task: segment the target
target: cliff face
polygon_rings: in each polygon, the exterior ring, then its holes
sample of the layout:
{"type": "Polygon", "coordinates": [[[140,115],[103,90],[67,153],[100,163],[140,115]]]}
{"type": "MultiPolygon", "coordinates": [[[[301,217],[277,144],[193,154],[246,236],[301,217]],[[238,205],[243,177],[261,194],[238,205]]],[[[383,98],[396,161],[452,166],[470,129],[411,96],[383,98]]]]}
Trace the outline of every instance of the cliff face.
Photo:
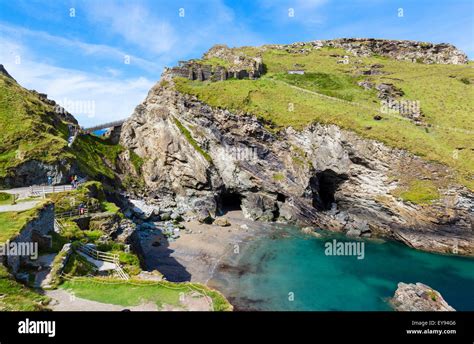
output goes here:
{"type": "Polygon", "coordinates": [[[474,255],[473,218],[474,194],[451,180],[440,189],[440,198],[429,205],[418,205],[405,202],[391,194],[399,182],[392,175],[416,173],[421,170],[428,171],[433,177],[449,180],[449,169],[443,166],[427,162],[404,151],[390,148],[379,142],[362,139],[352,132],[342,130],[335,126],[311,125],[298,132],[289,127],[276,134],[269,131],[254,117],[211,107],[190,96],[174,91],[172,75],[165,73],[161,82],[151,89],[145,101],[137,107],[134,114],[122,127],[121,144],[132,150],[145,160],[142,169],[149,199],[163,209],[173,208],[186,217],[213,215],[225,206],[238,202],[246,217],[264,221],[276,220],[314,226],[363,237],[376,236],[393,238],[413,247],[428,251],[451,252],[474,255]]]}

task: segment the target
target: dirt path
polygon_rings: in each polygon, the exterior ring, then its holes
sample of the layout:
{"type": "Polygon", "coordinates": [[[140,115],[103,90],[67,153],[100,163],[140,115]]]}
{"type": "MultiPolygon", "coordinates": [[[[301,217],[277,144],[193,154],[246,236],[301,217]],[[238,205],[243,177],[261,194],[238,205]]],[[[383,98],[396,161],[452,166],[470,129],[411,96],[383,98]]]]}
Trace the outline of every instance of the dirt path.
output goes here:
{"type": "Polygon", "coordinates": [[[53,262],[57,254],[54,253],[50,254],[40,255],[36,261],[34,261],[34,264],[42,268],[36,273],[35,277],[34,286],[38,288],[43,287],[44,287],[47,282],[47,278],[51,270],[53,262]]]}
{"type": "Polygon", "coordinates": [[[38,203],[39,201],[34,200],[36,201],[30,201],[20,202],[16,204],[12,205],[1,205],[0,208],[0,212],[17,212],[31,209],[35,207],[38,203]]]}
{"type": "Polygon", "coordinates": [[[45,291],[45,295],[51,297],[52,301],[48,307],[55,311],[124,311],[122,310],[136,311],[208,311],[212,310],[212,302],[210,298],[201,296],[200,294],[191,293],[184,296],[181,302],[181,306],[164,305],[161,310],[154,302],[145,302],[136,306],[123,306],[98,302],[77,297],[73,294],[63,289],[58,289],[56,290],[49,290],[45,291]]]}
{"type": "Polygon", "coordinates": [[[158,307],[152,303],[148,303],[137,306],[132,306],[128,307],[124,306],[109,304],[93,301],[77,297],[65,290],[61,289],[51,290],[45,291],[45,294],[53,299],[49,306],[54,311],[122,311],[126,309],[134,311],[157,311],[158,307]]]}

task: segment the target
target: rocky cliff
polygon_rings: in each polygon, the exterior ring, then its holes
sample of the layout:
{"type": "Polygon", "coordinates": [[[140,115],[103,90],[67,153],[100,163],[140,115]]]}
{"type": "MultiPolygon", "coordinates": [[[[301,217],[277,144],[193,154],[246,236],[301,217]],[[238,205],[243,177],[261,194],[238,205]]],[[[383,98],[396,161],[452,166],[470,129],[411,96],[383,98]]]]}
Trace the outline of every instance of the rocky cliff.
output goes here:
{"type": "Polygon", "coordinates": [[[396,311],[402,311],[455,311],[455,309],[448,304],[443,298],[439,292],[421,283],[411,284],[399,283],[397,289],[391,302],[396,311]]]}
{"type": "Polygon", "coordinates": [[[308,42],[300,42],[287,45],[272,45],[268,47],[282,49],[294,53],[306,53],[312,50],[324,47],[341,48],[356,56],[363,57],[374,55],[378,55],[395,59],[428,64],[466,64],[468,61],[467,55],[452,45],[446,43],[436,44],[427,42],[423,42],[404,40],[393,40],[366,38],[340,38],[342,39],[324,40],[319,40],[308,42]]]}
{"type": "Polygon", "coordinates": [[[120,143],[144,159],[142,170],[149,200],[162,209],[172,208],[186,217],[200,217],[213,216],[224,207],[239,204],[247,218],[265,221],[275,220],[315,226],[347,233],[352,236],[391,238],[421,250],[474,255],[473,219],[474,194],[464,187],[449,179],[449,169],[442,165],[425,161],[405,151],[391,148],[379,142],[360,138],[355,133],[343,130],[333,125],[312,124],[298,131],[288,127],[276,133],[271,131],[254,116],[211,107],[191,96],[175,91],[172,74],[164,73],[161,81],[151,89],[146,99],[123,126],[120,143]],[[440,190],[440,198],[427,206],[402,201],[390,192],[399,185],[394,175],[419,173],[424,170],[436,179],[450,180],[440,190]]]}

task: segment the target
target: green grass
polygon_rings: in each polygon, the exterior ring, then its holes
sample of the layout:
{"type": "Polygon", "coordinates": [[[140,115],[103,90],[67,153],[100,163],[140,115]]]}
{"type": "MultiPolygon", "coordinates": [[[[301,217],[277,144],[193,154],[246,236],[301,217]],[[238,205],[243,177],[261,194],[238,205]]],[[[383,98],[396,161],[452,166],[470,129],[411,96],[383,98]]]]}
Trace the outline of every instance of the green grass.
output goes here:
{"type": "Polygon", "coordinates": [[[104,209],[110,205],[106,205],[105,196],[102,184],[96,181],[89,181],[74,190],[65,192],[56,193],[48,195],[48,198],[55,203],[55,211],[58,213],[77,210],[81,203],[92,209],[104,209]]]}
{"type": "Polygon", "coordinates": [[[85,237],[85,233],[79,227],[76,222],[73,221],[68,219],[69,220],[65,220],[61,221],[61,226],[62,224],[63,229],[60,234],[60,235],[68,241],[79,240],[84,238],[85,237]]]}
{"type": "Polygon", "coordinates": [[[95,270],[95,266],[82,256],[76,253],[71,253],[71,254],[64,268],[64,273],[69,275],[76,276],[87,276],[93,274],[95,270]]]}
{"type": "Polygon", "coordinates": [[[81,170],[89,176],[95,179],[101,179],[106,178],[110,180],[114,180],[115,175],[114,171],[119,154],[123,152],[124,148],[117,144],[112,143],[107,139],[91,135],[79,135],[75,141],[72,148],[75,150],[75,156],[81,170]]]}
{"type": "Polygon", "coordinates": [[[218,311],[231,310],[231,306],[220,293],[209,289],[204,286],[190,283],[154,282],[141,281],[137,280],[123,281],[108,279],[92,278],[86,279],[78,279],[67,281],[62,285],[62,288],[73,291],[76,296],[87,299],[100,302],[124,306],[124,307],[137,306],[144,302],[153,302],[160,308],[165,305],[180,306],[180,297],[181,293],[189,293],[194,290],[209,295],[213,301],[214,310],[218,311]]]}
{"type": "Polygon", "coordinates": [[[43,311],[48,309],[44,306],[49,302],[50,299],[35,292],[31,289],[18,282],[12,277],[4,266],[0,263],[0,311],[43,311]]]}
{"type": "Polygon", "coordinates": [[[121,211],[121,210],[116,204],[111,202],[104,201],[101,203],[101,207],[104,211],[116,214],[122,218],[124,218],[125,217],[121,211]]]}
{"type": "Polygon", "coordinates": [[[281,173],[277,173],[272,176],[273,178],[273,180],[278,181],[283,181],[285,179],[285,175],[281,173]]]}
{"type": "Polygon", "coordinates": [[[126,272],[131,276],[138,275],[142,270],[141,271],[140,261],[137,255],[131,252],[118,251],[114,250],[115,251],[111,251],[111,253],[118,254],[120,263],[126,272]]]}
{"type": "Polygon", "coordinates": [[[232,64],[231,63],[227,61],[217,57],[214,57],[210,58],[202,59],[198,60],[194,60],[198,63],[202,63],[204,65],[210,65],[214,67],[220,66],[224,67],[228,67],[232,64]]]}
{"type": "Polygon", "coordinates": [[[137,154],[132,150],[129,150],[130,154],[130,159],[135,169],[136,173],[141,174],[141,169],[144,163],[144,160],[137,154]]]}
{"type": "Polygon", "coordinates": [[[6,193],[4,193],[0,192],[0,205],[7,205],[12,204],[13,200],[13,195],[6,193]]]}
{"type": "Polygon", "coordinates": [[[0,212],[0,243],[6,242],[15,236],[20,233],[20,232],[26,224],[37,216],[38,212],[38,208],[34,208],[36,209],[32,209],[20,212],[0,212]]]}
{"type": "Polygon", "coordinates": [[[283,81],[291,85],[303,88],[329,96],[339,98],[350,102],[356,98],[362,98],[366,96],[363,89],[357,85],[357,81],[361,79],[360,77],[353,77],[349,75],[332,73],[332,74],[319,72],[313,73],[310,72],[303,75],[291,75],[284,73],[278,73],[273,76],[274,79],[283,81]]]}
{"type": "Polygon", "coordinates": [[[340,49],[323,49],[304,54],[291,54],[285,51],[245,47],[241,49],[249,54],[261,54],[268,73],[257,80],[230,80],[215,82],[204,82],[192,81],[182,78],[175,78],[175,87],[178,91],[196,96],[202,101],[214,107],[225,108],[238,113],[251,113],[262,119],[273,132],[289,126],[299,130],[311,123],[334,124],[344,129],[353,131],[365,138],[378,140],[392,147],[404,149],[427,160],[439,162],[453,168],[457,180],[474,191],[474,143],[472,139],[474,130],[474,85],[460,80],[474,80],[474,70],[471,65],[428,65],[377,57],[355,58],[351,56],[349,64],[336,64],[338,59],[330,54],[348,54],[340,49]],[[391,83],[405,92],[402,100],[419,101],[428,130],[400,117],[383,114],[380,121],[374,120],[374,115],[380,114],[381,104],[374,90],[365,91],[355,83],[363,78],[375,83],[391,83]],[[385,75],[361,76],[361,72],[367,70],[375,63],[382,64],[385,75]],[[294,69],[295,64],[304,65],[305,75],[287,75],[287,70],[294,69]],[[355,64],[354,60],[361,60],[362,64],[355,64]],[[337,100],[329,99],[324,96],[332,96],[337,100]],[[318,92],[322,97],[309,92],[318,92]]]}
{"type": "Polygon", "coordinates": [[[212,164],[212,159],[208,153],[200,147],[200,146],[195,139],[194,139],[189,131],[178,119],[174,118],[174,121],[176,125],[180,131],[185,137],[188,142],[210,163],[212,164]]]}
{"type": "Polygon", "coordinates": [[[142,271],[139,258],[135,253],[131,252],[125,252],[125,244],[119,243],[112,241],[105,243],[97,243],[97,250],[111,253],[118,254],[120,262],[122,266],[127,273],[132,276],[137,275],[142,271]]]}
{"type": "Polygon", "coordinates": [[[77,210],[80,204],[84,204],[92,211],[100,211],[113,213],[123,217],[119,207],[115,204],[106,200],[104,188],[102,183],[97,181],[89,181],[74,190],[65,192],[51,194],[47,197],[55,203],[55,209],[57,213],[77,210]]]}
{"type": "Polygon", "coordinates": [[[437,187],[429,180],[414,180],[409,183],[408,187],[404,188],[400,188],[399,190],[395,190],[394,194],[399,197],[406,201],[411,202],[417,204],[428,204],[440,198],[440,195],[437,187]]]}

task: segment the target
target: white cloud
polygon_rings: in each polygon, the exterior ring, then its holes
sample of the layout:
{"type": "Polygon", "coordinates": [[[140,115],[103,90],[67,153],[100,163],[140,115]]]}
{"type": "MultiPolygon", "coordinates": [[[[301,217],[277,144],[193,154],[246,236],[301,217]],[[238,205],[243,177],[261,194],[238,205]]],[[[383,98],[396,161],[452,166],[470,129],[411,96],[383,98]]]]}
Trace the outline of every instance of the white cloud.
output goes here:
{"type": "Polygon", "coordinates": [[[74,109],[67,109],[77,118],[81,125],[85,126],[125,118],[131,115],[136,105],[143,101],[154,82],[144,77],[121,79],[114,77],[103,77],[90,73],[58,67],[45,63],[36,62],[32,53],[25,47],[15,42],[0,37],[0,45],[4,48],[0,52],[0,59],[9,73],[23,86],[27,88],[33,88],[40,92],[48,94],[49,98],[53,99],[60,103],[67,101],[72,102],[93,102],[96,114],[92,117],[87,113],[74,113],[74,109]],[[14,55],[29,56],[28,60],[24,57],[19,65],[14,63],[14,55]]]}
{"type": "Polygon", "coordinates": [[[20,40],[32,39],[50,43],[54,46],[59,46],[70,49],[79,50],[81,54],[88,55],[103,56],[116,61],[123,61],[125,56],[128,55],[136,66],[144,70],[151,72],[156,72],[163,67],[158,64],[111,46],[99,44],[92,44],[73,39],[68,39],[41,31],[36,31],[16,26],[0,23],[0,33],[6,37],[15,37],[20,40]]]}
{"type": "Polygon", "coordinates": [[[247,45],[263,42],[256,33],[249,31],[235,16],[234,11],[219,0],[208,0],[206,1],[184,2],[180,4],[150,2],[134,3],[111,1],[88,1],[83,4],[87,7],[85,11],[90,21],[99,27],[104,27],[109,34],[115,34],[121,36],[127,43],[137,47],[136,55],[144,56],[161,56],[169,61],[181,59],[197,51],[210,48],[213,44],[224,43],[236,45],[247,45]],[[179,8],[184,8],[185,16],[180,19],[179,14],[179,8]],[[166,16],[159,15],[166,12],[166,16]],[[173,10],[175,14],[170,14],[173,10]]]}
{"type": "Polygon", "coordinates": [[[94,21],[101,22],[108,29],[121,35],[127,42],[132,43],[139,47],[157,54],[168,52],[178,43],[178,38],[173,28],[168,22],[150,14],[149,9],[137,3],[133,3],[112,1],[92,1],[87,3],[87,15],[94,21]]]}

